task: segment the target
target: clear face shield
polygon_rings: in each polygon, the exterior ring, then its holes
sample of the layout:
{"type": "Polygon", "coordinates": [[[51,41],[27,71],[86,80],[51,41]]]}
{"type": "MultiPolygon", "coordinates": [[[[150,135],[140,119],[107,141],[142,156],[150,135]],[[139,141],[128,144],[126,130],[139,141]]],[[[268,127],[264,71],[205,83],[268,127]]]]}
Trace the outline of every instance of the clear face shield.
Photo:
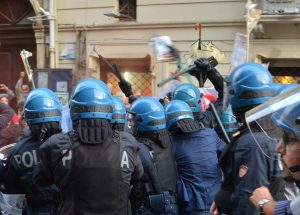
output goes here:
{"type": "Polygon", "coordinates": [[[135,124],[135,114],[132,112],[127,111],[125,121],[125,126],[124,131],[131,133],[135,135],[137,131],[135,124]]]}
{"type": "Polygon", "coordinates": [[[230,101],[233,95],[234,94],[230,94],[231,87],[226,84],[224,84],[223,97],[223,110],[225,110],[229,108],[230,106],[230,101]]]}
{"type": "MultiPolygon", "coordinates": [[[[290,159],[296,159],[300,160],[300,151],[297,153],[292,153],[287,154],[287,150],[291,147],[288,146],[292,143],[299,144],[298,151],[300,148],[300,141],[299,137],[300,131],[300,125],[297,126],[297,117],[300,117],[300,85],[286,92],[275,97],[247,112],[246,111],[245,117],[247,125],[250,130],[252,136],[254,140],[254,142],[265,156],[271,159],[277,159],[280,157],[272,157],[269,152],[271,148],[277,151],[276,152],[281,154],[283,157],[288,155],[290,159]]],[[[296,148],[294,148],[294,152],[295,152],[296,148]]],[[[300,118],[299,119],[299,124],[300,124],[300,118]]]]}

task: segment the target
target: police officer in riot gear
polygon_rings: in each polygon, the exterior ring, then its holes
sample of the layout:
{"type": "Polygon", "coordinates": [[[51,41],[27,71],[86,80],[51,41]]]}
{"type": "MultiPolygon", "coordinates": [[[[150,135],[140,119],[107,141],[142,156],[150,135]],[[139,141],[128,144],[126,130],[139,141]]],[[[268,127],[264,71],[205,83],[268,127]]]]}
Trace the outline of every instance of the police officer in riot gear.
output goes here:
{"type": "Polygon", "coordinates": [[[85,215],[96,214],[122,215],[127,214],[131,214],[131,210],[128,198],[129,194],[130,185],[143,174],[142,166],[137,154],[138,148],[136,141],[132,135],[124,132],[113,132],[110,124],[113,110],[112,97],[108,88],[103,82],[95,79],[84,79],[77,84],[72,94],[70,102],[70,112],[74,130],[68,133],[55,135],[48,139],[41,147],[41,161],[40,174],[36,176],[40,184],[46,186],[54,182],[60,188],[62,195],[61,214],[68,215],[81,214],[85,215]]]}
{"type": "Polygon", "coordinates": [[[275,152],[275,142],[264,136],[262,131],[257,126],[254,133],[251,133],[245,124],[245,112],[260,104],[265,102],[274,96],[274,91],[272,85],[272,75],[261,65],[254,63],[245,63],[234,69],[227,80],[227,98],[238,121],[243,124],[240,129],[240,133],[226,148],[221,156],[220,161],[222,169],[224,173],[224,180],[221,191],[216,195],[215,204],[212,205],[211,212],[215,211],[217,206],[220,213],[238,215],[242,214],[249,215],[259,214],[259,211],[251,203],[249,198],[252,191],[261,186],[269,186],[273,179],[277,177],[278,169],[278,164],[276,161],[277,155],[275,152]],[[258,147],[254,137],[258,137],[260,147],[258,147]],[[260,150],[264,148],[264,153],[260,150]]]}
{"type": "Polygon", "coordinates": [[[113,130],[122,131],[124,131],[124,128],[126,120],[126,108],[125,104],[120,98],[116,96],[112,96],[113,104],[113,111],[111,123],[113,128],[113,130]]]}
{"type": "Polygon", "coordinates": [[[166,129],[166,121],[163,107],[156,99],[148,97],[144,97],[134,101],[129,111],[132,115],[133,124],[131,126],[136,137],[139,143],[140,149],[139,153],[145,172],[140,182],[134,186],[131,193],[131,197],[134,214],[142,215],[159,214],[167,214],[165,215],[177,214],[176,191],[177,171],[175,161],[173,156],[172,149],[168,132],[166,129]]]}
{"type": "MultiPolygon", "coordinates": [[[[300,119],[300,87],[290,86],[289,88],[287,85],[285,90],[281,89],[279,94],[280,96],[275,97],[267,102],[246,113],[246,119],[248,127],[252,132],[254,125],[258,124],[264,132],[266,136],[277,140],[276,151],[280,154],[286,170],[296,183],[299,188],[300,186],[300,119]],[[276,132],[272,132],[275,130],[270,128],[277,128],[276,132]],[[263,123],[267,121],[269,123],[263,123]],[[284,92],[284,94],[280,94],[284,92]]],[[[267,187],[262,186],[254,191],[250,199],[254,205],[267,215],[286,215],[299,214],[300,210],[299,200],[300,200],[299,196],[293,198],[293,201],[288,200],[275,202],[267,187]]]]}
{"type": "Polygon", "coordinates": [[[32,215],[48,215],[57,214],[57,210],[59,202],[59,191],[57,187],[51,184],[46,187],[39,186],[33,176],[37,166],[40,161],[40,154],[39,147],[52,135],[60,132],[61,110],[60,102],[57,96],[51,91],[45,88],[39,88],[30,92],[26,100],[24,107],[24,113],[27,124],[29,125],[30,131],[21,137],[8,156],[5,166],[1,175],[2,188],[1,192],[8,194],[25,194],[26,201],[24,203],[23,214],[32,215]]]}
{"type": "Polygon", "coordinates": [[[182,84],[175,88],[175,89],[172,96],[174,100],[180,100],[186,102],[190,107],[193,113],[194,119],[198,122],[203,126],[204,126],[202,122],[201,123],[202,117],[200,112],[201,108],[201,104],[200,106],[201,98],[201,94],[199,90],[195,85],[187,83],[183,84],[182,84]]]}
{"type": "Polygon", "coordinates": [[[196,214],[208,214],[211,205],[218,190],[220,190],[222,173],[218,163],[218,154],[222,151],[226,144],[221,140],[213,129],[209,128],[201,128],[199,123],[195,122],[191,109],[186,102],[178,100],[173,100],[165,106],[166,119],[167,119],[166,125],[171,134],[171,140],[179,174],[178,187],[178,197],[180,204],[181,214],[193,215],[196,214]]]}

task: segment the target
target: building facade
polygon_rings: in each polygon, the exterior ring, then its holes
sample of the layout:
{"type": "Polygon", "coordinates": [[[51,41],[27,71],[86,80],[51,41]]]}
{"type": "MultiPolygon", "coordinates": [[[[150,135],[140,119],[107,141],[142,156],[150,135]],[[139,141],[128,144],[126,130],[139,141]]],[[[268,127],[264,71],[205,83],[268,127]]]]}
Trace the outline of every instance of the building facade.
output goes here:
{"type": "MultiPolygon", "coordinates": [[[[113,63],[117,65],[124,77],[132,82],[135,91],[140,91],[144,95],[154,95],[163,89],[155,87],[158,82],[170,76],[170,72],[174,71],[176,67],[175,62],[157,62],[149,47],[149,42],[152,37],[162,35],[168,35],[172,39],[174,47],[178,49],[183,62],[185,62],[192,45],[199,39],[199,33],[195,28],[197,21],[202,24],[201,39],[204,45],[210,41],[226,55],[216,68],[225,76],[231,72],[231,61],[236,33],[246,34],[245,9],[246,1],[242,0],[121,0],[58,0],[29,0],[36,17],[31,25],[35,38],[35,48],[32,52],[36,53],[36,62],[32,63],[36,69],[53,68],[71,70],[73,83],[82,78],[89,77],[95,77],[112,84],[113,93],[117,93],[117,79],[109,65],[113,63]],[[55,22],[54,47],[49,47],[52,35],[49,39],[49,18],[55,22]],[[36,2],[47,11],[53,11],[53,16],[45,18],[45,13],[37,7],[36,2]],[[54,58],[51,66],[50,57],[54,58]]],[[[270,64],[271,71],[277,76],[291,75],[297,77],[300,49],[300,28],[298,24],[300,20],[299,14],[275,13],[271,14],[262,14],[259,23],[252,32],[250,42],[250,60],[270,64]]],[[[258,8],[266,6],[258,3],[258,8]]],[[[0,25],[0,31],[5,27],[0,25]]],[[[0,0],[1,3],[9,0],[0,0]]]]}

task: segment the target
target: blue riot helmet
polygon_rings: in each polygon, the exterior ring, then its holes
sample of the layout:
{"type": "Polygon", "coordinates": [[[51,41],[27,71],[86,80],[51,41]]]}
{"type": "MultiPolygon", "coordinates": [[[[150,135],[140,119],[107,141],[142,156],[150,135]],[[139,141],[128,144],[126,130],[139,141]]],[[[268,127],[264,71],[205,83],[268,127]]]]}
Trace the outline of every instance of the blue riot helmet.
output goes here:
{"type": "Polygon", "coordinates": [[[110,92],[108,88],[102,81],[94,79],[88,78],[90,79],[85,79],[80,81],[75,87],[72,94],[70,102],[70,109],[71,117],[72,121],[83,119],[106,119],[111,121],[112,117],[113,108],[112,101],[112,97],[110,92]]]}
{"type": "Polygon", "coordinates": [[[134,130],[138,132],[156,131],[158,130],[165,129],[166,127],[166,123],[164,109],[162,105],[155,99],[151,97],[144,97],[136,100],[133,103],[129,109],[129,111],[133,117],[134,125],[134,130]]]}
{"type": "Polygon", "coordinates": [[[300,85],[296,84],[288,84],[286,85],[281,85],[281,87],[279,87],[276,91],[275,95],[277,96],[293,88],[300,85]]]}
{"type": "Polygon", "coordinates": [[[97,89],[100,88],[105,91],[105,92],[110,93],[110,91],[106,84],[100,80],[98,80],[94,78],[86,78],[88,79],[84,79],[78,82],[76,86],[73,90],[72,95],[79,93],[77,92],[85,88],[93,88],[97,89]]]}
{"type": "Polygon", "coordinates": [[[194,117],[191,109],[187,103],[183,101],[179,100],[172,100],[172,101],[166,104],[165,107],[166,123],[166,127],[169,129],[172,125],[180,120],[185,119],[190,119],[194,120],[194,117]]]}
{"type": "Polygon", "coordinates": [[[261,65],[256,63],[245,63],[240,65],[234,69],[227,79],[227,91],[229,103],[231,104],[232,109],[237,109],[244,108],[249,106],[258,105],[265,102],[274,96],[274,88],[272,87],[273,81],[273,77],[267,69],[261,65]]]}
{"type": "Polygon", "coordinates": [[[60,101],[58,97],[50,90],[46,88],[38,88],[33,90],[32,90],[27,97],[27,98],[24,105],[24,113],[25,119],[28,125],[30,126],[34,124],[49,122],[60,122],[61,120],[61,111],[62,109],[60,101]]]}
{"type": "Polygon", "coordinates": [[[283,86],[285,85],[278,83],[274,83],[271,85],[275,93],[275,97],[277,95],[277,91],[279,91],[279,89],[283,86]]]}
{"type": "Polygon", "coordinates": [[[193,132],[197,131],[201,128],[199,123],[197,123],[194,119],[194,115],[190,107],[186,102],[179,100],[173,100],[165,105],[165,110],[167,125],[167,127],[170,132],[175,135],[177,134],[177,135],[182,133],[193,132]]]}
{"type": "Polygon", "coordinates": [[[237,132],[239,129],[239,124],[236,118],[232,112],[231,110],[227,110],[223,111],[220,117],[220,119],[224,127],[225,131],[229,134],[231,134],[237,132]]]}
{"type": "Polygon", "coordinates": [[[300,142],[300,103],[300,86],[297,86],[271,99],[266,102],[261,104],[250,110],[245,113],[245,120],[249,129],[252,134],[258,131],[262,131],[260,136],[253,135],[256,143],[259,145],[261,150],[264,150],[266,147],[262,145],[260,139],[265,135],[269,139],[276,141],[271,141],[267,144],[273,144],[269,147],[274,147],[274,142],[278,142],[279,140],[283,139],[285,143],[292,142],[300,142]]]}
{"type": "Polygon", "coordinates": [[[113,113],[111,122],[112,124],[116,123],[125,124],[126,112],[126,107],[124,102],[117,96],[112,96],[113,106],[113,113]]]}
{"type": "Polygon", "coordinates": [[[295,135],[295,136],[299,139],[295,142],[300,141],[300,99],[299,102],[298,102],[283,109],[282,114],[274,114],[272,118],[279,127],[284,131],[295,135]]]}
{"type": "Polygon", "coordinates": [[[201,94],[199,90],[195,85],[186,83],[178,86],[177,86],[173,92],[173,99],[176,100],[180,100],[186,102],[190,107],[193,113],[199,113],[201,109],[200,103],[201,101],[201,94]]]}

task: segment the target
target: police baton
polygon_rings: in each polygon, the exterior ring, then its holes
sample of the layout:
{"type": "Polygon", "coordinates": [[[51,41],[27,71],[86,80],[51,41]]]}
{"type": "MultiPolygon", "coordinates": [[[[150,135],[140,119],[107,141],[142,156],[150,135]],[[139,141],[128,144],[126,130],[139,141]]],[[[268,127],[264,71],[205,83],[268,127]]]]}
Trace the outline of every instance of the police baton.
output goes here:
{"type": "Polygon", "coordinates": [[[124,82],[125,80],[121,74],[117,66],[115,65],[117,64],[112,64],[105,58],[99,53],[97,51],[95,48],[95,46],[93,50],[96,54],[97,54],[99,59],[102,59],[115,74],[120,81],[120,82],[124,82]]]}
{"type": "Polygon", "coordinates": [[[124,82],[125,80],[119,70],[116,64],[112,64],[112,67],[117,77],[120,81],[120,82],[124,82]]]}
{"type": "Polygon", "coordinates": [[[189,67],[182,70],[178,73],[177,73],[170,77],[162,81],[157,84],[157,87],[160,87],[172,80],[175,79],[181,75],[182,75],[195,69],[196,67],[196,65],[193,65],[189,67]]]}
{"type": "Polygon", "coordinates": [[[225,138],[227,142],[227,143],[231,143],[231,141],[226,131],[225,130],[225,129],[216,110],[215,105],[212,103],[210,103],[210,106],[212,110],[214,116],[217,121],[217,122],[220,127],[225,138]]]}
{"type": "MultiPolygon", "coordinates": [[[[229,137],[228,136],[227,132],[226,132],[224,127],[216,110],[215,106],[211,101],[210,105],[213,114],[217,122],[221,129],[223,134],[226,139],[227,143],[229,143],[231,142],[229,137]]],[[[157,84],[158,87],[160,87],[179,76],[191,71],[192,71],[198,66],[194,64],[194,65],[191,66],[182,70],[178,73],[164,80],[157,84]]],[[[215,57],[212,57],[208,58],[208,65],[211,68],[215,67],[218,63],[214,58],[215,57]]],[[[201,78],[201,74],[199,74],[200,77],[198,81],[199,81],[199,87],[203,87],[204,83],[203,84],[203,79],[201,78]]],[[[198,72],[201,73],[201,71],[198,72]]]]}

